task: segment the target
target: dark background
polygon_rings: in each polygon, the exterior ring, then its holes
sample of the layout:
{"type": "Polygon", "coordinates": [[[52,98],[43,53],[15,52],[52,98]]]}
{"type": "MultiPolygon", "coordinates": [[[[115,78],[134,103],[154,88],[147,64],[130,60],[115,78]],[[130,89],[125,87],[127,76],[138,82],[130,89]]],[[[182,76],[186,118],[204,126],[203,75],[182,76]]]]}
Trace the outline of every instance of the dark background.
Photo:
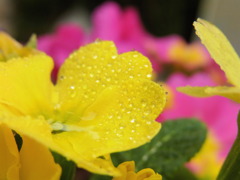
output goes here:
{"type": "MultiPolygon", "coordinates": [[[[201,0],[114,0],[117,2],[123,7],[129,6],[130,5],[136,7],[139,11],[142,20],[145,27],[148,31],[154,35],[159,36],[163,36],[175,33],[181,35],[187,40],[189,40],[193,29],[192,27],[192,23],[197,17],[198,8],[201,0]]],[[[74,7],[78,6],[86,9],[89,14],[99,5],[106,1],[102,0],[84,0],[80,1],[76,0],[69,0],[65,1],[55,0],[15,0],[14,7],[15,10],[14,21],[15,36],[18,40],[25,41],[28,39],[30,34],[34,32],[38,34],[42,34],[50,31],[53,27],[55,21],[64,13],[74,7]]]]}

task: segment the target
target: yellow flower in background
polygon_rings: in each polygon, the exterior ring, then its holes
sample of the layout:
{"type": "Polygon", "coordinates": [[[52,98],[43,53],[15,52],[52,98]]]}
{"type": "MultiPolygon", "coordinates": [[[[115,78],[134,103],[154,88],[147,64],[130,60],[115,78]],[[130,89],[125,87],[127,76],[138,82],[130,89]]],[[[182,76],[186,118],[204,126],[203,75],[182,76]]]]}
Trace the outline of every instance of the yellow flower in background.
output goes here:
{"type": "Polygon", "coordinates": [[[130,52],[118,55],[116,48],[113,42],[105,41],[100,42],[95,42],[79,49],[68,58],[63,65],[60,70],[57,82],[55,85],[51,82],[50,74],[53,67],[53,62],[51,58],[43,54],[32,55],[24,58],[14,58],[9,61],[0,63],[0,121],[18,133],[42,144],[54,151],[61,154],[70,160],[74,161],[78,166],[94,173],[105,174],[116,176],[120,175],[118,170],[112,165],[111,160],[107,157],[110,153],[128,150],[144,144],[148,142],[157,134],[160,129],[161,125],[155,120],[164,107],[166,100],[165,91],[157,84],[150,80],[152,71],[150,61],[138,52],[130,52]]]}
{"type": "Polygon", "coordinates": [[[162,176],[157,173],[156,173],[151,169],[149,168],[143,169],[136,173],[135,170],[135,162],[133,161],[127,161],[123,163],[122,163],[117,167],[120,171],[122,175],[120,177],[116,177],[112,179],[115,180],[162,180],[162,176]]]}
{"type": "Polygon", "coordinates": [[[201,149],[190,161],[191,162],[187,164],[188,166],[200,180],[211,180],[216,179],[221,167],[223,163],[224,157],[221,157],[219,153],[219,149],[221,149],[220,144],[220,143],[210,131],[207,136],[206,140],[201,149]]]}
{"type": "Polygon", "coordinates": [[[22,46],[21,44],[16,41],[6,33],[5,33],[2,31],[0,31],[0,61],[6,61],[12,58],[20,57],[24,57],[29,55],[32,54],[36,54],[41,52],[39,51],[35,50],[37,49],[32,48],[27,45],[26,46],[22,46]]]}
{"type": "Polygon", "coordinates": [[[49,150],[45,147],[33,140],[25,136],[22,136],[23,142],[20,152],[18,150],[12,131],[6,126],[0,123],[0,147],[1,145],[0,152],[0,179],[3,180],[44,180],[42,179],[51,180],[56,180],[60,179],[61,169],[59,165],[55,164],[53,157],[49,150]]]}
{"type": "Polygon", "coordinates": [[[200,38],[205,46],[208,50],[212,57],[215,61],[221,68],[224,71],[227,78],[232,85],[233,86],[226,86],[208,87],[210,86],[202,87],[193,87],[189,86],[183,87],[179,87],[178,90],[189,95],[199,97],[207,97],[217,95],[223,96],[228,98],[239,103],[240,103],[240,78],[239,74],[240,68],[240,60],[238,56],[233,48],[223,33],[216,27],[210,23],[202,19],[198,19],[194,24],[197,34],[200,38]]]}

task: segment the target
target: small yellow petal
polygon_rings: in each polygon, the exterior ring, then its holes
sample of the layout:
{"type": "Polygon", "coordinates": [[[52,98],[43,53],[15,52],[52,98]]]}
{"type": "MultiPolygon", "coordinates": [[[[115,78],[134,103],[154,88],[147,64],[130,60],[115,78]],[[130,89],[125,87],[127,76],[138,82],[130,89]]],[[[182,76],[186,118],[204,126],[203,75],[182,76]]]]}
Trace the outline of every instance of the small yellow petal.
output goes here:
{"type": "Polygon", "coordinates": [[[0,80],[1,84],[0,89],[0,103],[5,106],[9,106],[16,111],[18,111],[23,114],[29,114],[27,115],[43,112],[41,113],[46,113],[47,109],[49,111],[51,105],[50,101],[51,97],[51,93],[53,89],[53,86],[50,79],[50,75],[53,65],[52,59],[44,55],[36,55],[34,56],[30,56],[26,58],[19,58],[13,59],[7,62],[0,62],[0,80]]]}
{"type": "Polygon", "coordinates": [[[135,172],[135,162],[133,161],[127,161],[122,163],[117,167],[121,172],[121,176],[113,178],[113,180],[162,180],[162,176],[154,172],[155,171],[149,168],[143,169],[140,171],[136,173],[135,172]]]}
{"type": "Polygon", "coordinates": [[[154,172],[155,171],[149,168],[145,168],[147,169],[144,169],[138,172],[137,175],[137,180],[162,180],[162,176],[154,172]]]}
{"type": "Polygon", "coordinates": [[[202,42],[208,50],[212,57],[225,73],[229,81],[234,85],[238,87],[240,87],[240,80],[239,76],[240,62],[239,56],[238,56],[228,40],[225,36],[217,27],[206,21],[198,18],[197,22],[194,22],[194,26],[196,30],[197,35],[199,36],[202,42]]]}
{"type": "Polygon", "coordinates": [[[8,127],[3,124],[0,123],[0,167],[0,179],[2,180],[9,179],[13,180],[18,180],[19,178],[19,169],[20,165],[19,160],[19,154],[18,150],[13,133],[8,127]]]}
{"type": "Polygon", "coordinates": [[[121,176],[117,177],[115,177],[111,180],[136,180],[137,178],[137,174],[135,172],[135,162],[133,161],[127,161],[125,162],[124,162],[117,166],[119,167],[116,167],[120,170],[121,174],[121,176]]]}
{"type": "Polygon", "coordinates": [[[31,139],[26,136],[22,136],[23,143],[22,146],[20,153],[21,166],[20,171],[20,179],[29,180],[44,180],[42,179],[51,180],[58,180],[60,179],[61,171],[61,167],[57,164],[54,161],[54,159],[48,148],[31,139]]]}
{"type": "Polygon", "coordinates": [[[36,54],[40,53],[40,52],[32,48],[22,46],[21,44],[16,41],[10,36],[6,33],[2,31],[0,31],[0,50],[1,48],[0,55],[0,61],[7,61],[13,58],[20,57],[25,57],[32,54],[36,54]]]}
{"type": "Polygon", "coordinates": [[[236,102],[240,103],[240,88],[236,87],[221,86],[213,87],[206,86],[204,87],[195,87],[188,86],[184,87],[178,87],[177,90],[183,93],[187,94],[191,96],[200,97],[208,97],[216,95],[222,96],[230,99],[236,102]]]}

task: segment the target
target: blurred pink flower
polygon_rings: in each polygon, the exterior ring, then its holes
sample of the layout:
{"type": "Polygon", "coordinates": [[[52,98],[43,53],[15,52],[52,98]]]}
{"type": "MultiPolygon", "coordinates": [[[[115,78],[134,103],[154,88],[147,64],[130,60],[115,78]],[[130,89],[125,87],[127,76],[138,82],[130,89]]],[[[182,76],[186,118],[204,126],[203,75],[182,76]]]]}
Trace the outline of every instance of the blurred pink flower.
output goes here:
{"type": "Polygon", "coordinates": [[[198,69],[201,68],[207,68],[211,63],[212,62],[209,54],[203,45],[199,42],[197,42],[187,43],[181,36],[177,35],[171,35],[166,37],[156,38],[154,39],[155,43],[155,47],[153,51],[155,50],[155,53],[159,64],[163,64],[165,63],[170,64],[175,66],[179,66],[185,70],[189,71],[193,71],[198,69]]]}
{"type": "MultiPolygon", "coordinates": [[[[81,27],[73,24],[64,24],[59,26],[53,34],[48,35],[40,36],[38,42],[38,49],[43,51],[54,58],[56,65],[54,71],[54,77],[56,74],[58,69],[63,62],[66,57],[74,50],[78,48],[85,43],[94,41],[97,39],[114,41],[118,49],[119,53],[126,52],[132,50],[136,50],[148,57],[147,49],[150,49],[153,43],[153,37],[144,29],[137,11],[134,7],[128,7],[125,9],[121,9],[117,3],[113,2],[106,2],[100,6],[95,9],[92,16],[92,29],[90,35],[84,33],[81,27]]],[[[159,65],[155,63],[152,59],[153,69],[158,72],[159,70],[159,65]]]]}
{"type": "Polygon", "coordinates": [[[57,27],[56,31],[54,33],[46,35],[40,36],[38,40],[38,49],[44,52],[50,56],[54,59],[55,65],[53,72],[53,78],[56,79],[56,77],[58,70],[61,65],[71,52],[72,52],[77,49],[86,42],[86,36],[82,29],[78,25],[71,23],[67,23],[69,24],[63,24],[57,27]]]}
{"type": "Polygon", "coordinates": [[[93,27],[91,35],[91,39],[94,40],[98,38],[104,40],[109,40],[114,41],[118,48],[119,53],[126,52],[132,50],[136,50],[140,52],[149,58],[152,63],[153,69],[157,72],[159,72],[160,68],[158,63],[154,59],[151,55],[151,50],[154,46],[154,37],[147,32],[144,27],[142,23],[137,10],[133,7],[128,7],[122,10],[117,3],[109,1],[103,4],[96,9],[93,13],[92,17],[92,21],[93,27]]]}
{"type": "Polygon", "coordinates": [[[150,36],[145,30],[141,22],[140,18],[136,9],[132,7],[128,7],[122,10],[119,5],[113,2],[107,2],[100,6],[93,12],[92,19],[93,28],[92,31],[92,36],[91,34],[93,40],[97,38],[105,40],[111,40],[115,42],[117,46],[120,53],[132,50],[136,50],[141,52],[145,54],[145,45],[144,43],[150,36]]]}
{"type": "Polygon", "coordinates": [[[238,112],[240,108],[240,105],[237,104],[223,97],[218,96],[206,98],[194,98],[181,93],[176,91],[176,87],[189,85],[196,86],[203,86],[207,85],[214,86],[215,84],[209,77],[206,73],[199,73],[189,77],[187,77],[181,74],[174,74],[167,80],[166,84],[170,90],[169,99],[171,103],[165,111],[161,115],[157,120],[160,121],[171,119],[182,118],[197,118],[205,122],[210,130],[216,137],[220,142],[222,146],[220,153],[220,155],[225,157],[231,146],[237,134],[237,126],[236,121],[238,112]]]}

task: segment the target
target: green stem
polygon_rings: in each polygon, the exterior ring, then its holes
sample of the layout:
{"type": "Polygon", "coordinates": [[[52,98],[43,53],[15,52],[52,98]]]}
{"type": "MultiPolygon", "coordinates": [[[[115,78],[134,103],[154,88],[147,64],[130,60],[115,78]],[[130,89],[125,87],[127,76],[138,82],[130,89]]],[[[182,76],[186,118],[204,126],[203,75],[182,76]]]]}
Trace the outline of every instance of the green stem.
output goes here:
{"type": "Polygon", "coordinates": [[[240,133],[239,135],[240,129],[240,113],[239,111],[238,118],[238,134],[236,139],[225,161],[223,165],[217,178],[217,180],[239,180],[240,178],[240,133]]]}

